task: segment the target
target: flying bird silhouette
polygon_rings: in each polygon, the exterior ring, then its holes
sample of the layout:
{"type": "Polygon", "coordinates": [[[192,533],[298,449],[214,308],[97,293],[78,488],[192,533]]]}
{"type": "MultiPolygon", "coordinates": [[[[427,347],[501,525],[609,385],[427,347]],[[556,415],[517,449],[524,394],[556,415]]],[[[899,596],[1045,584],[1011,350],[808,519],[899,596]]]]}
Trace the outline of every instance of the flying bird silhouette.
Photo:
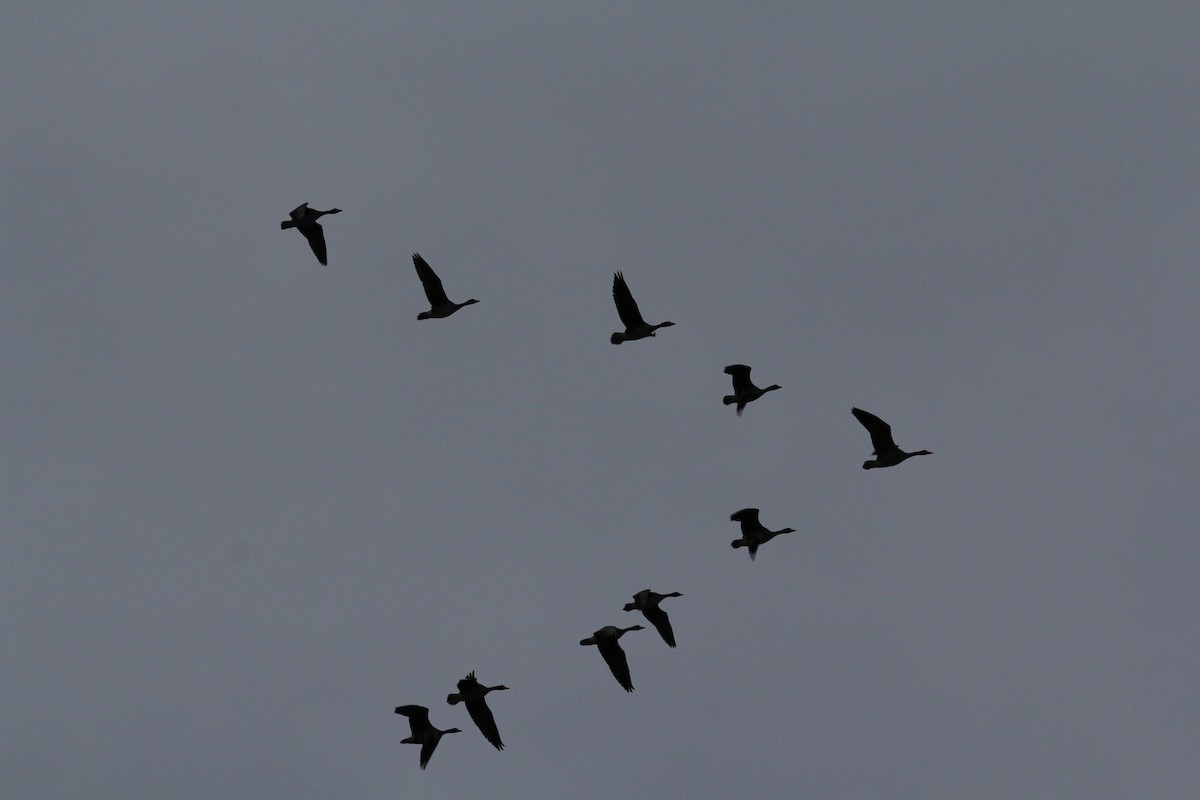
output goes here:
{"type": "Polygon", "coordinates": [[[304,235],[320,264],[324,266],[328,265],[325,240],[322,227],[317,221],[321,216],[341,213],[341,209],[336,208],[326,211],[310,209],[305,202],[293,210],[290,214],[291,219],[281,222],[281,229],[297,228],[304,235]]]}
{"type": "Polygon", "coordinates": [[[620,646],[618,640],[622,635],[630,631],[645,629],[640,625],[635,625],[628,628],[622,628],[614,626],[607,626],[594,632],[593,636],[580,641],[580,646],[597,645],[602,656],[619,684],[629,693],[634,690],[625,653],[620,646]]]}
{"type": "Polygon", "coordinates": [[[622,272],[616,272],[614,276],[612,293],[621,321],[625,326],[625,332],[614,332],[609,339],[612,344],[618,345],[625,341],[635,340],[655,336],[655,331],[660,328],[672,326],[676,323],[668,321],[653,325],[646,323],[631,292],[627,285],[622,272]]]}
{"type": "Polygon", "coordinates": [[[893,439],[890,425],[877,416],[858,408],[852,408],[852,413],[867,430],[870,435],[876,458],[863,463],[863,469],[881,468],[894,466],[899,464],[911,457],[932,454],[931,451],[923,450],[912,452],[905,452],[896,445],[893,439]]]}
{"type": "Polygon", "coordinates": [[[420,758],[420,768],[425,769],[443,734],[462,732],[456,728],[441,730],[435,728],[429,721],[429,708],[417,705],[403,705],[395,708],[395,713],[406,716],[409,721],[412,735],[402,740],[402,743],[421,745],[420,758]]]}
{"type": "Polygon", "coordinates": [[[644,589],[633,595],[633,602],[625,604],[623,610],[627,612],[635,610],[641,611],[643,615],[655,628],[666,643],[672,648],[677,647],[672,627],[667,613],[660,608],[661,601],[666,598],[683,596],[678,591],[665,594],[659,594],[648,589],[644,589]]]}
{"type": "Polygon", "coordinates": [[[494,686],[485,686],[479,683],[473,671],[457,683],[458,692],[447,695],[447,702],[451,705],[463,702],[476,725],[487,740],[498,750],[502,750],[504,746],[491,711],[485,701],[486,694],[492,691],[506,690],[510,687],[502,685],[494,686]]]}
{"type": "Polygon", "coordinates": [[[477,303],[477,299],[470,299],[462,303],[455,303],[449,300],[443,288],[442,282],[426,261],[419,254],[413,253],[412,258],[417,274],[421,281],[431,309],[418,314],[418,320],[433,318],[446,318],[464,306],[477,303]]]}
{"type": "Polygon", "coordinates": [[[770,531],[759,522],[759,508],[744,508],[732,514],[730,520],[740,522],[742,538],[731,541],[732,548],[747,547],[751,560],[755,559],[758,547],[778,535],[795,532],[793,528],[786,528],[776,531],[770,531]]]}
{"type": "Polygon", "coordinates": [[[761,389],[752,383],[750,376],[751,367],[739,364],[726,366],[724,372],[732,377],[733,390],[734,394],[725,396],[723,400],[724,405],[737,404],[736,413],[740,417],[746,405],[770,391],[779,390],[780,386],[776,384],[761,389]]]}

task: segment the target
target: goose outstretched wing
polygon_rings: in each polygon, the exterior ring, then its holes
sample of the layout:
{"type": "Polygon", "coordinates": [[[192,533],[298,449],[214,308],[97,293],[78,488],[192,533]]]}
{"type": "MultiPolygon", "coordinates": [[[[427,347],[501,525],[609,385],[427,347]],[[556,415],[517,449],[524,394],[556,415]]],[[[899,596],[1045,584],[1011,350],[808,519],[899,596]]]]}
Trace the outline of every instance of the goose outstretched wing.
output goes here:
{"type": "Polygon", "coordinates": [[[432,307],[444,306],[450,304],[440,279],[426,261],[419,254],[414,253],[412,257],[415,269],[422,283],[426,296],[432,307]]]}
{"type": "Polygon", "coordinates": [[[663,639],[671,647],[676,647],[676,644],[671,624],[667,613],[657,606],[643,608],[642,612],[644,616],[655,628],[663,639]]]}
{"type": "Polygon", "coordinates": [[[893,439],[890,425],[877,416],[858,408],[852,408],[852,413],[855,417],[869,432],[876,456],[896,451],[897,447],[893,439]]]}
{"type": "Polygon", "coordinates": [[[628,692],[632,692],[634,688],[632,682],[626,655],[616,639],[601,639],[597,644],[601,654],[619,684],[628,692]]]}
{"type": "Polygon", "coordinates": [[[418,736],[432,728],[429,719],[429,709],[425,707],[417,705],[406,705],[395,708],[395,713],[402,715],[408,718],[412,735],[418,736]]]}
{"type": "Polygon", "coordinates": [[[327,253],[325,240],[322,227],[319,223],[313,222],[312,223],[302,224],[297,227],[309,243],[311,249],[321,265],[327,266],[327,253]]]}
{"type": "Polygon", "coordinates": [[[485,738],[498,750],[502,750],[504,746],[492,713],[482,697],[475,700],[470,700],[466,702],[467,709],[472,719],[485,738]]]}
{"type": "Polygon", "coordinates": [[[635,300],[631,293],[621,272],[617,272],[614,276],[613,287],[612,291],[615,304],[621,320],[627,330],[634,329],[646,325],[635,300]]]}

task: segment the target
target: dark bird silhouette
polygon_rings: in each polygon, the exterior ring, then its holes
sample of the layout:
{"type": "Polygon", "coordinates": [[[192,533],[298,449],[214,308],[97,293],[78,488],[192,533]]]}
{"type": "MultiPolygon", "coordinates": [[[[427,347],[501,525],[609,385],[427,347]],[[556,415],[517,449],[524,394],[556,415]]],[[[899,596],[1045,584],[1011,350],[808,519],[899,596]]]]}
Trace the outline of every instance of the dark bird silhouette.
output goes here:
{"type": "Polygon", "coordinates": [[[612,292],[619,316],[625,327],[625,332],[614,332],[610,338],[611,344],[618,345],[625,341],[635,340],[655,336],[655,331],[660,328],[672,326],[676,323],[668,321],[653,325],[646,323],[640,312],[638,305],[631,293],[621,272],[616,272],[614,276],[612,292]]]}
{"type": "Polygon", "coordinates": [[[661,601],[666,598],[683,596],[678,591],[665,594],[659,594],[648,589],[644,589],[633,595],[633,602],[625,604],[623,610],[627,612],[635,610],[641,611],[646,619],[651,622],[666,643],[672,648],[677,647],[673,631],[668,615],[660,607],[661,601]]]}
{"type": "Polygon", "coordinates": [[[619,684],[629,693],[634,690],[625,653],[620,646],[618,640],[624,633],[635,630],[644,630],[643,626],[635,625],[628,628],[622,628],[614,626],[607,626],[594,632],[593,636],[580,641],[580,645],[597,645],[602,656],[619,684]]]}
{"type": "Polygon", "coordinates": [[[906,452],[897,447],[893,439],[890,425],[875,415],[858,408],[852,408],[852,413],[867,430],[870,435],[876,458],[863,463],[863,469],[881,468],[894,466],[913,456],[926,455],[932,454],[931,451],[923,450],[912,452],[906,452]]]}
{"type": "Polygon", "coordinates": [[[328,265],[326,247],[322,226],[317,221],[321,216],[341,213],[341,209],[336,208],[326,211],[311,209],[304,202],[290,213],[291,219],[281,222],[281,229],[298,228],[305,237],[321,265],[328,265]]]}
{"type": "Polygon", "coordinates": [[[464,702],[472,719],[486,739],[498,750],[502,750],[504,746],[492,714],[485,700],[486,694],[492,691],[506,690],[510,687],[502,685],[494,686],[484,686],[478,682],[473,671],[457,683],[458,693],[449,694],[446,701],[451,705],[464,702]]]}
{"type": "Polygon", "coordinates": [[[745,406],[749,403],[759,398],[767,392],[780,389],[780,385],[772,385],[761,389],[752,383],[750,376],[751,367],[739,364],[726,366],[724,372],[732,377],[733,390],[734,394],[725,396],[722,401],[726,405],[737,403],[736,413],[741,416],[745,406]]]}
{"type": "Polygon", "coordinates": [[[448,317],[464,306],[477,303],[477,299],[470,299],[462,303],[455,303],[449,300],[443,288],[442,282],[426,261],[419,254],[414,253],[412,257],[416,271],[421,281],[431,309],[418,314],[418,320],[448,317]]]}
{"type": "Polygon", "coordinates": [[[412,735],[402,740],[402,743],[421,745],[420,758],[420,769],[425,769],[442,736],[449,733],[462,732],[457,728],[440,730],[432,726],[428,716],[429,712],[428,708],[417,705],[403,705],[395,708],[395,713],[406,716],[409,721],[412,735]]]}
{"type": "Polygon", "coordinates": [[[742,538],[731,541],[732,548],[747,547],[751,560],[755,559],[757,548],[778,535],[795,532],[793,528],[786,528],[776,531],[771,531],[765,528],[759,521],[759,508],[744,508],[732,514],[730,519],[740,522],[742,538]]]}

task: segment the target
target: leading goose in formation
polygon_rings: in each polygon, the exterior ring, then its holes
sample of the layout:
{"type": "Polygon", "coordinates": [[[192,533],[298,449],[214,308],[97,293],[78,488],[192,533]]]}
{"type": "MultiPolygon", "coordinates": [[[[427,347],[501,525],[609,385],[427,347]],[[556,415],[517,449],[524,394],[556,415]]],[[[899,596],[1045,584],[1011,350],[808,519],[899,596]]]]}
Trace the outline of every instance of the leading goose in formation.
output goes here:
{"type": "Polygon", "coordinates": [[[328,266],[325,240],[322,227],[317,221],[321,216],[341,213],[341,209],[336,208],[324,211],[309,208],[306,202],[293,210],[290,214],[291,219],[281,222],[281,229],[298,228],[305,237],[321,265],[328,266]]]}
{"type": "Polygon", "coordinates": [[[751,560],[755,559],[757,548],[778,535],[795,532],[793,528],[786,528],[776,531],[771,531],[765,528],[759,521],[759,508],[744,508],[732,514],[730,520],[740,522],[742,538],[731,542],[732,548],[747,547],[751,560]]]}
{"type": "Polygon", "coordinates": [[[462,303],[455,303],[449,300],[444,290],[440,279],[426,261],[419,254],[413,253],[412,258],[417,273],[421,281],[431,309],[418,314],[418,320],[448,317],[464,306],[477,303],[477,299],[470,299],[462,303]]]}
{"type": "Polygon", "coordinates": [[[724,405],[737,404],[736,413],[740,417],[746,405],[759,398],[767,392],[780,389],[780,385],[772,385],[761,389],[752,383],[750,377],[751,367],[740,364],[726,366],[724,372],[732,377],[733,390],[734,394],[725,396],[723,400],[724,405]]]}
{"type": "Polygon", "coordinates": [[[668,614],[660,608],[661,601],[666,598],[683,596],[678,592],[661,594],[645,589],[633,595],[633,602],[625,604],[623,610],[627,612],[635,610],[641,611],[646,619],[651,622],[666,643],[673,648],[677,646],[668,614]]]}
{"type": "Polygon", "coordinates": [[[406,716],[409,720],[412,735],[402,740],[402,743],[421,745],[420,758],[420,768],[425,769],[442,736],[449,733],[462,732],[457,728],[441,730],[434,727],[429,721],[429,708],[417,705],[403,705],[395,708],[395,713],[406,716]]]}
{"type": "Polygon", "coordinates": [[[504,746],[492,714],[485,700],[486,694],[492,691],[506,690],[510,687],[502,685],[494,686],[485,686],[479,683],[473,671],[457,683],[458,692],[448,695],[447,702],[451,705],[464,702],[472,719],[486,739],[498,750],[502,750],[504,746]]]}
{"type": "Polygon", "coordinates": [[[621,321],[625,326],[625,332],[614,332],[610,338],[611,344],[618,345],[625,341],[635,340],[655,336],[655,331],[660,328],[672,326],[676,323],[668,321],[653,325],[646,323],[640,312],[638,305],[631,293],[621,272],[616,272],[614,276],[612,291],[614,299],[621,321]]]}
{"type": "Polygon", "coordinates": [[[863,463],[863,470],[895,466],[909,458],[915,456],[932,454],[931,451],[923,450],[912,452],[905,452],[896,445],[893,439],[890,425],[877,416],[858,408],[852,408],[852,413],[867,430],[870,435],[876,458],[863,463]]]}
{"type": "Polygon", "coordinates": [[[618,640],[623,634],[632,631],[645,629],[640,625],[635,625],[628,628],[622,628],[614,626],[607,626],[594,632],[593,636],[580,641],[580,646],[597,645],[602,656],[619,684],[629,693],[634,690],[625,653],[620,646],[618,640]]]}

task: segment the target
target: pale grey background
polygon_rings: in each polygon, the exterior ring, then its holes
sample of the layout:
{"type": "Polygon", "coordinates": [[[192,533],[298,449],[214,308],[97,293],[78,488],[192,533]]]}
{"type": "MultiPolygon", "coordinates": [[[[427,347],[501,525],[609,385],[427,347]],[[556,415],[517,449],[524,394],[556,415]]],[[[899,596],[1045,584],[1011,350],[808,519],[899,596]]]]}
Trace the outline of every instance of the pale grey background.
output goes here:
{"type": "Polygon", "coordinates": [[[3,93],[3,415],[0,796],[17,799],[250,798],[1195,798],[1200,782],[1197,298],[1200,248],[1200,9],[1191,4],[995,4],[476,3],[408,5],[91,4],[8,7],[0,40],[3,93]],[[680,647],[669,651],[650,629],[624,638],[637,691],[626,696],[582,638],[604,624],[634,624],[620,606],[642,587],[685,594],[669,603],[680,647]],[[508,750],[496,753],[444,697],[470,669],[513,688],[491,702],[508,750]],[[654,339],[612,347],[611,272],[622,268],[648,319],[677,322],[654,339]],[[852,404],[891,420],[900,446],[936,453],[886,471],[862,472],[870,447],[852,404]],[[747,504],[802,532],[765,545],[756,564],[731,549],[731,512],[747,504]],[[481,300],[449,320],[416,322],[425,302],[408,257],[416,249],[441,273],[451,298],[481,300]],[[424,774],[393,706],[429,704],[435,724],[467,731],[445,739],[424,774]],[[300,202],[346,210],[326,223],[331,266],[320,268],[300,236],[277,225],[300,202]],[[737,417],[720,403],[733,361],[784,387],[737,417]]]}

